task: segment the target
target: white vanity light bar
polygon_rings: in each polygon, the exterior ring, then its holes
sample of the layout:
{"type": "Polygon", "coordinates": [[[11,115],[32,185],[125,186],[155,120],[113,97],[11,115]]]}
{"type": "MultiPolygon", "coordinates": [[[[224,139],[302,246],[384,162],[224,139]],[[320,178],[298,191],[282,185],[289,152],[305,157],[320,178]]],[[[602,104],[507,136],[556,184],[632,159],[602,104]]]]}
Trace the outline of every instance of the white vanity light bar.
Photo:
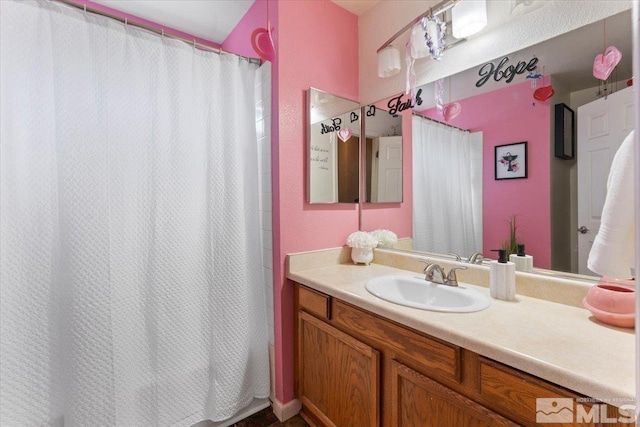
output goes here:
{"type": "MultiPolygon", "coordinates": [[[[431,8],[426,12],[420,15],[406,25],[395,34],[388,40],[379,48],[378,47],[377,54],[385,48],[391,45],[395,40],[421,20],[422,18],[427,17],[432,17],[443,13],[452,8],[455,4],[462,0],[445,0],[435,6],[431,8]]],[[[448,46],[452,48],[452,45],[448,46]]]]}

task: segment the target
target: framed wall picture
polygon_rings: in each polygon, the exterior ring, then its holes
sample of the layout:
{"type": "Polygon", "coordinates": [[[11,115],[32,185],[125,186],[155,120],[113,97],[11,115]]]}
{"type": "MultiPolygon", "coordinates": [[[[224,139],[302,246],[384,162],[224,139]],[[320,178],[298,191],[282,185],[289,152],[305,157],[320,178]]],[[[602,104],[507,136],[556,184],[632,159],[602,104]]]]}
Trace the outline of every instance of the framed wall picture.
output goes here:
{"type": "Polygon", "coordinates": [[[555,156],[564,159],[573,159],[575,156],[575,124],[574,111],[565,104],[563,103],[555,104],[555,156]]]}
{"type": "Polygon", "coordinates": [[[527,142],[520,142],[510,144],[495,146],[495,180],[512,179],[527,178],[527,142]]]}

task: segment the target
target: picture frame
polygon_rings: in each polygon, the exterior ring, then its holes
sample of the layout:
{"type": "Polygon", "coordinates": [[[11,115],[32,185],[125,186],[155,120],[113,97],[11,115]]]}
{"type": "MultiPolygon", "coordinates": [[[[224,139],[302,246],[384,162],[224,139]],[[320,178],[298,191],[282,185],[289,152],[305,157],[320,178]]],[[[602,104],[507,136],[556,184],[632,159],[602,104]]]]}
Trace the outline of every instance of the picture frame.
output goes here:
{"type": "Polygon", "coordinates": [[[528,168],[527,141],[495,146],[495,156],[494,160],[495,170],[495,180],[516,179],[528,178],[528,168]]]}
{"type": "Polygon", "coordinates": [[[555,127],[554,131],[555,147],[555,157],[556,157],[568,160],[574,159],[575,155],[576,136],[575,131],[575,112],[564,103],[555,104],[555,127]]]}

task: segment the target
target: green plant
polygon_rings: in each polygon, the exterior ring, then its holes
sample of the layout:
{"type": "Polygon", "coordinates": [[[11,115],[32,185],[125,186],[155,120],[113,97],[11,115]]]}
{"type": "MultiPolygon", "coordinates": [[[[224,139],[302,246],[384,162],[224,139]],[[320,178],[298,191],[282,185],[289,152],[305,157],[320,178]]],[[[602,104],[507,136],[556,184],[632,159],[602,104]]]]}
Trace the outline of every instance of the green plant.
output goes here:
{"type": "Polygon", "coordinates": [[[517,237],[517,228],[518,228],[516,220],[516,215],[512,215],[509,220],[509,238],[503,241],[501,249],[505,249],[507,260],[511,254],[517,253],[518,238],[517,237]]]}

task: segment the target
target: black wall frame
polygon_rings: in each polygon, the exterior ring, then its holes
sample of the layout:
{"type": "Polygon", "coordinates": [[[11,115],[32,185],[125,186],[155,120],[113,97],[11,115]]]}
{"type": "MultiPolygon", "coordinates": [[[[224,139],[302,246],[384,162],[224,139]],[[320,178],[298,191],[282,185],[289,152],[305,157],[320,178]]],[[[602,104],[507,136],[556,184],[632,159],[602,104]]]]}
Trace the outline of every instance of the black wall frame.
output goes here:
{"type": "Polygon", "coordinates": [[[575,129],[575,112],[564,103],[555,104],[555,156],[560,158],[569,160],[575,157],[576,134],[575,129]]]}

